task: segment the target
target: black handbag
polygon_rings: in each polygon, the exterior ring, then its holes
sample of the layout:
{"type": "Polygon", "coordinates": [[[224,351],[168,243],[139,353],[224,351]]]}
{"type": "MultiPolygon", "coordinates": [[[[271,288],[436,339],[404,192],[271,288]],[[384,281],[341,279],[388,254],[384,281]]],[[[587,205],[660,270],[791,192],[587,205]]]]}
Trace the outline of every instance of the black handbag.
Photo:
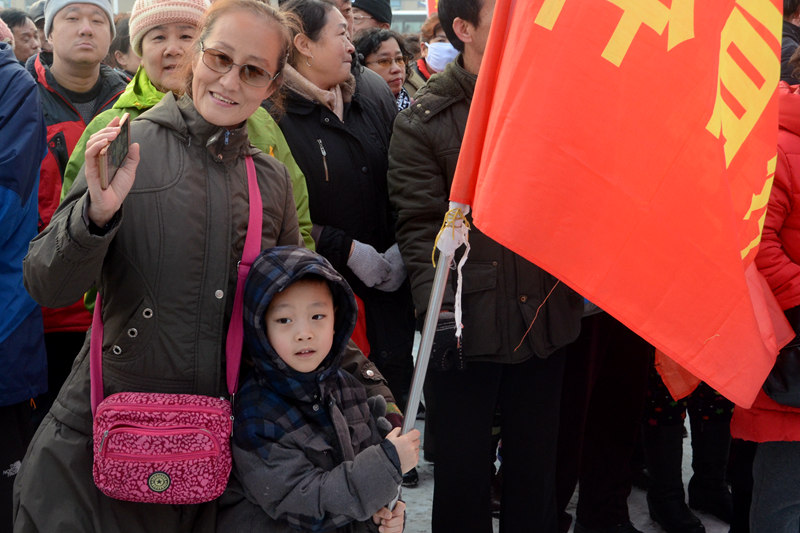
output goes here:
{"type": "MultiPolygon", "coordinates": [[[[800,335],[798,335],[786,346],[779,352],[774,366],[763,385],[763,389],[768,396],[776,402],[783,405],[794,407],[800,407],[800,335]]],[[[800,330],[800,305],[784,312],[790,324],[796,332],[800,330]]]]}

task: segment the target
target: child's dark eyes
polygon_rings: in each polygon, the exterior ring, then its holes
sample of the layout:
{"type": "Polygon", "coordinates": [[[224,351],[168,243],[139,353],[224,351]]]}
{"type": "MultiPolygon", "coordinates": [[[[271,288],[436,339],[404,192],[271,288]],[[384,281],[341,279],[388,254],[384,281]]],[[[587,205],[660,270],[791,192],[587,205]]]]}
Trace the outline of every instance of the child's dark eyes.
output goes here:
{"type": "Polygon", "coordinates": [[[321,320],[327,317],[326,316],[325,314],[316,314],[312,316],[312,320],[321,320]]]}
{"type": "Polygon", "coordinates": [[[291,319],[287,318],[280,318],[276,319],[276,322],[280,324],[287,324],[291,323],[291,319]]]}

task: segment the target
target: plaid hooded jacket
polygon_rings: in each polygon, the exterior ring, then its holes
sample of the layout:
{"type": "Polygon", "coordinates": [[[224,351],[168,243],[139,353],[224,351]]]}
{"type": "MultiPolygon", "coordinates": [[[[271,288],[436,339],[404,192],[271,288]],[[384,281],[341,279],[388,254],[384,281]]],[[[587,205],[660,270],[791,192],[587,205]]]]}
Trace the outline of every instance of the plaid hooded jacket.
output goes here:
{"type": "Polygon", "coordinates": [[[401,482],[400,463],[393,445],[380,437],[375,421],[367,405],[365,389],[356,379],[340,368],[342,354],[356,321],[356,304],[350,287],[325,259],[307,249],[287,246],[265,250],[254,263],[245,286],[244,301],[244,334],[247,356],[253,365],[243,371],[244,378],[234,404],[235,419],[233,440],[234,472],[228,491],[221,501],[218,531],[318,531],[333,532],[378,531],[370,517],[393,499],[401,482]],[[306,275],[317,275],[327,280],[332,292],[335,307],[334,338],[331,351],[317,370],[308,374],[295,371],[283,362],[268,342],[264,315],[274,295],[306,275]]]}

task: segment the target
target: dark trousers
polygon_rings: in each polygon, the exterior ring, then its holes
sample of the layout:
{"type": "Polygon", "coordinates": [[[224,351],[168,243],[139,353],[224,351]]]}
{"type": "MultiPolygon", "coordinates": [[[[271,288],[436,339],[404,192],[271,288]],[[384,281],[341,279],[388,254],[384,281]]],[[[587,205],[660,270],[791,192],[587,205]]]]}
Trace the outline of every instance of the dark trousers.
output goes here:
{"type": "Polygon", "coordinates": [[[797,533],[800,529],[800,491],[797,486],[800,475],[800,442],[790,442],[767,442],[759,443],[756,450],[753,466],[753,488],[750,519],[750,529],[752,533],[797,533]]]}
{"type": "Polygon", "coordinates": [[[732,439],[730,453],[730,459],[728,471],[733,502],[733,519],[729,533],[750,533],[749,519],[753,487],[753,463],[758,443],[737,439],[732,439]]]}
{"type": "Polygon", "coordinates": [[[12,503],[13,485],[25,454],[35,429],[33,419],[35,409],[31,399],[16,404],[5,406],[0,406],[0,425],[3,429],[3,435],[0,439],[0,531],[12,531],[12,503]]]}
{"type": "Polygon", "coordinates": [[[476,363],[468,362],[465,370],[433,371],[428,372],[429,389],[435,399],[437,415],[433,421],[436,438],[436,460],[434,466],[433,533],[491,533],[490,484],[492,469],[487,459],[493,452],[492,428],[496,407],[500,409],[502,430],[503,484],[500,531],[504,533],[555,533],[557,529],[555,489],[555,469],[561,384],[563,376],[564,354],[560,349],[545,360],[535,357],[518,364],[476,363]]]}
{"type": "Polygon", "coordinates": [[[648,367],[654,348],[607,313],[600,313],[583,318],[580,337],[566,349],[567,354],[562,397],[557,464],[557,498],[559,514],[564,513],[579,480],[579,495],[576,521],[589,528],[604,528],[629,521],[627,501],[631,488],[631,471],[630,464],[644,406],[648,367]]]}
{"type": "Polygon", "coordinates": [[[48,373],[48,391],[40,396],[37,401],[37,409],[34,421],[37,428],[49,410],[70,373],[74,362],[84,343],[86,336],[86,332],[53,332],[44,334],[44,338],[47,355],[48,373]]]}

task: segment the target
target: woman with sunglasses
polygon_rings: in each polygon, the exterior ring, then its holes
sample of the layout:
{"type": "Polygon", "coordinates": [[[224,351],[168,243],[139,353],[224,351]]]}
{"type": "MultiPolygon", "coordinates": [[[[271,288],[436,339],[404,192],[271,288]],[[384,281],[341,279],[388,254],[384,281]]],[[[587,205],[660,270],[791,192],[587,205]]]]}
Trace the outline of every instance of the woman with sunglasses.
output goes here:
{"type": "Polygon", "coordinates": [[[398,111],[405,109],[411,105],[411,99],[408,92],[404,87],[408,70],[407,66],[409,55],[405,47],[403,38],[394,31],[381,28],[371,28],[359,33],[354,42],[357,53],[364,57],[364,62],[367,67],[380,75],[386,82],[395,97],[398,111]]]}
{"type": "Polygon", "coordinates": [[[346,20],[332,4],[318,0],[292,0],[282,7],[300,21],[303,30],[295,32],[285,75],[285,113],[272,110],[306,179],[316,249],[344,276],[363,303],[370,360],[378,366],[401,407],[409,390],[413,367],[411,354],[414,330],[413,308],[404,266],[394,236],[394,219],[389,204],[386,178],[391,124],[386,123],[373,100],[363,98],[350,70],[354,48],[349,39],[346,20]]]}
{"type": "MultiPolygon", "coordinates": [[[[68,192],[84,163],[84,154],[89,137],[109,124],[114,117],[120,117],[127,112],[132,120],[158,103],[166,92],[182,93],[184,85],[183,59],[191,47],[197,32],[197,27],[208,4],[207,0],[137,0],[133,6],[129,24],[131,49],[142,61],[132,81],[111,109],[100,114],[88,125],[75,147],[65,170],[62,192],[62,201],[68,192]]],[[[299,222],[305,245],[313,250],[314,244],[310,234],[311,227],[305,178],[297,165],[281,132],[274,120],[264,109],[259,107],[247,121],[248,135],[254,146],[285,164],[290,173],[299,222]]],[[[94,294],[90,293],[86,299],[88,308],[94,305],[94,294]]]]}
{"type": "MultiPolygon", "coordinates": [[[[100,184],[97,154],[119,134],[119,118],[90,137],[85,148],[86,163],[49,225],[32,243],[23,267],[27,289],[42,304],[56,307],[77,298],[95,284],[102,296],[104,329],[102,364],[105,395],[126,391],[200,394],[225,397],[225,341],[237,284],[237,263],[242,255],[248,223],[249,199],[246,156],[252,156],[263,205],[262,248],[301,242],[290,178],[283,165],[250,145],[245,122],[277,88],[291,39],[284,16],[258,0],[218,0],[206,13],[188,57],[190,63],[183,97],[170,92],[129,126],[132,142],[126,160],[105,191],[100,184]]],[[[215,532],[216,502],[194,505],[151,505],[109,499],[95,487],[92,477],[92,420],[87,339],[70,375],[30,446],[15,486],[15,531],[79,531],[104,533],[150,531],[215,532]]]]}

